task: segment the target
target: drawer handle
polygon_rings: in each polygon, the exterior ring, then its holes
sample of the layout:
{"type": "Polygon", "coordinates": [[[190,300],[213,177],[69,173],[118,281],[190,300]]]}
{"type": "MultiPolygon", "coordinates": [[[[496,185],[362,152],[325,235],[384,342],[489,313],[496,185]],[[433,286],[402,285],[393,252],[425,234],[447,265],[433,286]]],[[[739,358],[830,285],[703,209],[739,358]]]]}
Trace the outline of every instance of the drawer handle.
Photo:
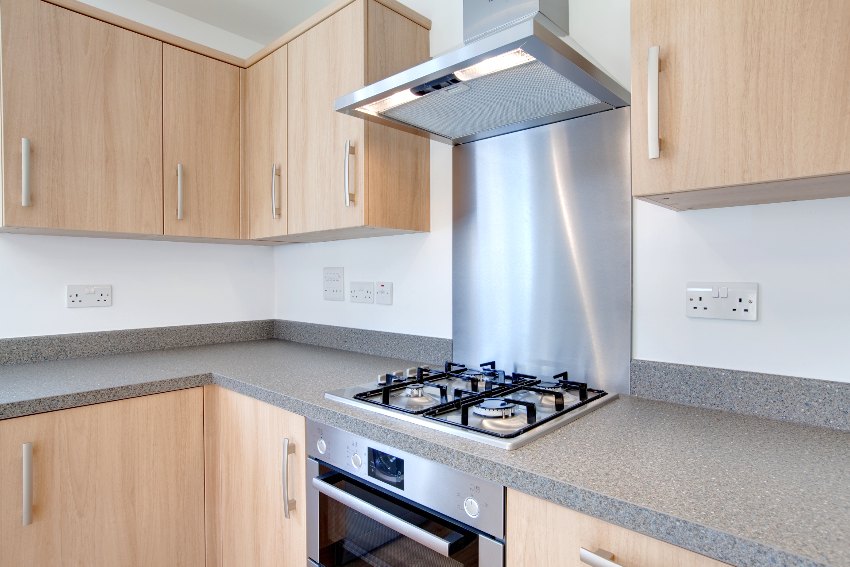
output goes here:
{"type": "Polygon", "coordinates": [[[594,553],[584,548],[580,548],[580,561],[592,567],[622,567],[613,561],[614,557],[612,553],[598,548],[594,553]]]}
{"type": "Polygon", "coordinates": [[[22,207],[31,207],[30,165],[31,144],[28,138],[21,138],[22,160],[22,173],[21,200],[22,207]]]}
{"type": "Polygon", "coordinates": [[[649,159],[658,159],[660,155],[659,120],[659,70],[660,46],[653,46],[649,48],[648,57],[647,107],[648,113],[647,129],[648,135],[648,155],[649,159]]]}
{"type": "Polygon", "coordinates": [[[23,443],[22,448],[23,495],[22,518],[22,525],[26,526],[32,523],[33,480],[33,448],[32,443],[23,443]]]}
{"type": "Polygon", "coordinates": [[[350,156],[355,155],[355,147],[352,145],[350,140],[347,140],[345,146],[344,171],[344,191],[345,193],[344,198],[345,206],[349,208],[354,201],[355,195],[351,192],[350,177],[350,156]]]}
{"type": "Polygon", "coordinates": [[[280,209],[278,203],[277,178],[281,175],[281,169],[277,164],[273,164],[271,191],[272,213],[272,219],[277,220],[280,216],[280,209]]]}
{"type": "Polygon", "coordinates": [[[180,221],[184,219],[184,197],[183,164],[178,162],[177,167],[177,220],[180,221]]]}
{"type": "Polygon", "coordinates": [[[289,455],[294,454],[295,450],[294,444],[291,444],[289,438],[284,438],[283,443],[282,472],[282,491],[284,514],[285,519],[290,519],[290,511],[296,509],[296,501],[289,498],[288,481],[288,475],[289,455]]]}

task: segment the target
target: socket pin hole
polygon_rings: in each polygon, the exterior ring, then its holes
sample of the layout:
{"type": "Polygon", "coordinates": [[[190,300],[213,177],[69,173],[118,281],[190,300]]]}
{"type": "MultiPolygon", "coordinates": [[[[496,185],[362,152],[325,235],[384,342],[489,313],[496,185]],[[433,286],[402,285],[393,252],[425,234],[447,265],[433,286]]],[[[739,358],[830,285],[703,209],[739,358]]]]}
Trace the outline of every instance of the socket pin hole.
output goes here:
{"type": "Polygon", "coordinates": [[[749,309],[744,309],[745,314],[747,312],[749,312],[749,309]]]}
{"type": "Polygon", "coordinates": [[[700,301],[704,300],[703,299],[700,295],[699,300],[700,301]]]}
{"type": "Polygon", "coordinates": [[[733,308],[733,312],[736,312],[738,310],[735,308],[733,308]]]}
{"type": "Polygon", "coordinates": [[[738,301],[740,303],[742,303],[742,298],[739,298],[738,301]]]}
{"type": "Polygon", "coordinates": [[[706,310],[709,308],[705,307],[702,309],[706,310]]]}

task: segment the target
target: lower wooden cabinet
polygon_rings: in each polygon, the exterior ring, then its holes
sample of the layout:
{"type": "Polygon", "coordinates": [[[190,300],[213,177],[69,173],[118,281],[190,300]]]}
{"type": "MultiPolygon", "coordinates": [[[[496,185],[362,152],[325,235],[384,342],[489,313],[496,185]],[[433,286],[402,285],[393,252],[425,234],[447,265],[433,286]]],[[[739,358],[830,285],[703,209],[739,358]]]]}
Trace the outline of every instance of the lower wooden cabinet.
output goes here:
{"type": "Polygon", "coordinates": [[[197,388],[0,421],[0,566],[187,566],[198,567],[204,565],[204,486],[203,397],[201,389],[197,388]],[[27,442],[32,446],[32,522],[23,526],[23,491],[25,480],[22,449],[27,442]]]}
{"type": "Polygon", "coordinates": [[[306,560],[305,483],[305,418],[218,386],[204,386],[204,403],[206,454],[206,501],[207,567],[252,566],[303,566],[306,560]],[[288,519],[283,505],[287,497],[291,502],[288,519]],[[286,439],[293,453],[284,455],[286,439]]]}
{"type": "Polygon", "coordinates": [[[520,567],[532,565],[536,567],[587,567],[587,563],[580,562],[580,548],[592,552],[603,550],[613,555],[610,560],[623,567],[719,567],[725,564],[687,550],[608,523],[543,500],[512,490],[508,490],[506,535],[507,547],[507,567],[520,567]]]}

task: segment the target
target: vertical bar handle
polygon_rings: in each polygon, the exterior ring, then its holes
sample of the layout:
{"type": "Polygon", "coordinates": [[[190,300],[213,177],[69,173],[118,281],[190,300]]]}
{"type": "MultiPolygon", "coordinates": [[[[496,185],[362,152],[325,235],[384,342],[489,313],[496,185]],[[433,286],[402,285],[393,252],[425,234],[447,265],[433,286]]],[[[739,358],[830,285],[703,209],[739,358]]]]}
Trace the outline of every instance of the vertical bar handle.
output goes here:
{"type": "Polygon", "coordinates": [[[184,208],[183,204],[184,198],[183,175],[183,167],[182,163],[177,163],[177,220],[179,221],[184,219],[184,208]]]}
{"type": "Polygon", "coordinates": [[[31,145],[29,138],[21,138],[22,162],[22,184],[21,188],[22,192],[21,197],[21,201],[22,207],[31,207],[30,165],[31,145]]]}
{"type": "Polygon", "coordinates": [[[346,140],[345,148],[344,171],[344,178],[345,206],[350,207],[353,202],[355,196],[351,190],[350,179],[350,156],[355,154],[355,147],[352,145],[350,140],[346,140]]]}
{"type": "Polygon", "coordinates": [[[658,159],[660,155],[659,120],[659,70],[660,46],[650,46],[648,54],[647,108],[648,112],[647,128],[648,136],[648,159],[658,159]]]}
{"type": "Polygon", "coordinates": [[[281,171],[279,166],[277,164],[273,164],[271,192],[272,214],[272,219],[275,220],[280,217],[280,208],[278,202],[277,183],[277,179],[280,175],[281,171]]]}
{"type": "Polygon", "coordinates": [[[594,553],[584,548],[580,548],[580,562],[593,567],[621,567],[620,564],[613,562],[614,555],[607,551],[598,548],[594,553]]]}
{"type": "Polygon", "coordinates": [[[282,468],[282,491],[284,514],[284,519],[290,519],[290,511],[296,509],[296,501],[289,498],[289,488],[288,475],[289,455],[295,453],[295,446],[290,442],[289,438],[283,438],[283,445],[282,468]]]}
{"type": "Polygon", "coordinates": [[[23,495],[22,504],[22,525],[25,526],[32,524],[33,477],[33,464],[32,460],[33,454],[33,450],[32,443],[23,443],[22,448],[23,495]]]}

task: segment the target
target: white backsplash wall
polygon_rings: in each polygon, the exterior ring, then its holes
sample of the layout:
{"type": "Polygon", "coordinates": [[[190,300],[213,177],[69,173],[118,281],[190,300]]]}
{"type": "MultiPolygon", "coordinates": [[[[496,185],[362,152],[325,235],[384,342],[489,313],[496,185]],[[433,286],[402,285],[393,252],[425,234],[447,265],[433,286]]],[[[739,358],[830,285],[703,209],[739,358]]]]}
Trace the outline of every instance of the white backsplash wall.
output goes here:
{"type": "Polygon", "coordinates": [[[677,213],[636,200],[634,212],[634,358],[850,382],[850,222],[850,198],[844,198],[677,213]],[[759,282],[759,320],[755,322],[691,319],[685,316],[684,301],[686,281],[759,282]]]}
{"type": "MultiPolygon", "coordinates": [[[[314,323],[447,338],[451,338],[451,272],[452,174],[451,146],[432,141],[431,146],[431,233],[324,243],[287,245],[277,248],[274,253],[276,282],[275,309],[277,318],[314,323]],[[394,283],[394,302],[392,306],[352,303],[348,300],[349,284],[353,281],[388,281],[394,283]],[[346,302],[323,301],[323,267],[345,267],[346,302]]],[[[457,0],[401,0],[407,5],[432,20],[431,53],[437,55],[462,44],[462,3],[457,0]]]]}
{"type": "Polygon", "coordinates": [[[273,273],[271,248],[251,246],[142,241],[0,234],[0,338],[177,325],[273,318],[273,273]],[[65,307],[65,288],[67,284],[113,284],[113,307],[70,309],[65,307]]]}

